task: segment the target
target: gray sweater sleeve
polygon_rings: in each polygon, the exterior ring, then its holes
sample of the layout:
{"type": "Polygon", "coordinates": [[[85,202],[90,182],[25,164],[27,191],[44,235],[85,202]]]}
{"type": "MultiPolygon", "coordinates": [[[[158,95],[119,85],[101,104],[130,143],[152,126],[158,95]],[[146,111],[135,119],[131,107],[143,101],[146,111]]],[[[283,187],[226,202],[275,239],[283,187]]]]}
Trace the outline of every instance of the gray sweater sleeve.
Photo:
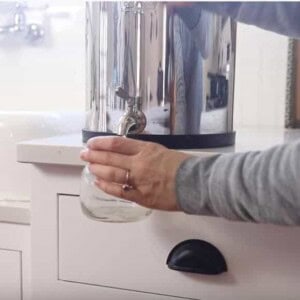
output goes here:
{"type": "Polygon", "coordinates": [[[300,2],[200,2],[193,4],[189,7],[185,7],[182,14],[185,21],[189,27],[194,27],[202,9],[233,18],[235,20],[244,23],[257,26],[261,28],[296,38],[300,38],[300,2]]]}
{"type": "Polygon", "coordinates": [[[300,141],[275,147],[265,151],[231,154],[216,155],[202,158],[196,157],[190,158],[183,162],[178,171],[176,179],[177,199],[179,207],[187,213],[192,214],[219,216],[233,220],[238,220],[290,225],[300,225],[300,141]]]}
{"type": "MultiPolygon", "coordinates": [[[[221,216],[229,219],[290,225],[300,225],[300,141],[294,143],[280,146],[261,152],[255,152],[219,155],[203,158],[194,157],[185,161],[179,168],[176,179],[177,198],[178,204],[186,213],[195,214],[221,216]]],[[[189,8],[194,17],[187,18],[183,13],[183,18],[191,29],[196,24],[199,17],[199,9],[206,9],[210,11],[232,17],[236,20],[261,27],[268,30],[295,37],[300,37],[300,2],[219,2],[200,2],[189,8]]]]}

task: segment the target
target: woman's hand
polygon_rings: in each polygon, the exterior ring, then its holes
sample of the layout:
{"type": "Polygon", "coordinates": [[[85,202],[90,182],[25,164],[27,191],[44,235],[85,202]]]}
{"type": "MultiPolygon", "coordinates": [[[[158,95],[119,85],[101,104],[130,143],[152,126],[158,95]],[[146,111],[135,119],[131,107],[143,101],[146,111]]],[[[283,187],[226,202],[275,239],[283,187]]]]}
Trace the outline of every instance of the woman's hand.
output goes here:
{"type": "Polygon", "coordinates": [[[108,194],[132,201],[149,208],[173,211],[179,209],[176,202],[175,180],[178,166],[191,155],[168,149],[158,144],[134,140],[129,138],[121,137],[97,137],[88,141],[87,145],[88,149],[81,152],[80,158],[89,163],[89,171],[97,177],[95,184],[102,190],[108,194]],[[127,183],[133,188],[125,189],[121,186],[127,183]],[[129,176],[126,175],[127,171],[129,176]]]}

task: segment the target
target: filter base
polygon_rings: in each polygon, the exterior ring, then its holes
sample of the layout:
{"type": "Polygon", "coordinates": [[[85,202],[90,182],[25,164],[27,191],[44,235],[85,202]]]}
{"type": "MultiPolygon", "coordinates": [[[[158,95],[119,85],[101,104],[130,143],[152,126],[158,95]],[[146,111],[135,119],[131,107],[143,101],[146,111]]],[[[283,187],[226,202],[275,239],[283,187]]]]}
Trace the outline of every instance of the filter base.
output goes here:
{"type": "MultiPolygon", "coordinates": [[[[236,134],[233,130],[232,132],[213,134],[186,135],[162,135],[148,134],[128,135],[129,138],[145,141],[158,143],[168,148],[173,149],[192,149],[215,148],[222,147],[231,146],[235,144],[235,138],[236,134]]],[[[84,144],[91,138],[99,136],[118,136],[114,133],[102,132],[98,132],[82,129],[82,140],[84,144]]]]}

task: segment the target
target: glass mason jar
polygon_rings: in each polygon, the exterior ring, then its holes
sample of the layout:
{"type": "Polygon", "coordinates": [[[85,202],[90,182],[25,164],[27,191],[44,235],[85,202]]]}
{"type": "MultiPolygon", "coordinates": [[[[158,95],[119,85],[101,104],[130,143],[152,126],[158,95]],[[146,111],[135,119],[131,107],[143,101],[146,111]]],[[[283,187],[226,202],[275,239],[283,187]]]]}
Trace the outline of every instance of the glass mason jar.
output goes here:
{"type": "Polygon", "coordinates": [[[95,220],[106,222],[132,222],[141,220],[148,216],[151,212],[151,209],[146,208],[139,205],[133,202],[109,195],[101,190],[94,184],[95,176],[91,173],[86,165],[82,173],[81,184],[80,198],[82,210],[86,216],[95,220]]]}

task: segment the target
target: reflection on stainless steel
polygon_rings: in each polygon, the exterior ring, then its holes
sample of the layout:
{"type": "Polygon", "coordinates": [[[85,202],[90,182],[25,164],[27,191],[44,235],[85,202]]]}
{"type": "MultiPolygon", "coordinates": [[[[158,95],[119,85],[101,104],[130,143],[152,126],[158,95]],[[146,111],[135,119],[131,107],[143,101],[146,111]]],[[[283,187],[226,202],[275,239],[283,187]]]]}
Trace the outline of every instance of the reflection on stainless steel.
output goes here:
{"type": "Polygon", "coordinates": [[[232,132],[233,85],[234,81],[235,45],[235,23],[228,19],[202,11],[199,15],[197,28],[189,28],[180,13],[180,8],[174,8],[169,4],[161,2],[101,2],[87,2],[86,9],[87,100],[86,130],[122,134],[133,133],[156,134],[190,134],[232,132]],[[215,114],[216,109],[223,112],[215,114]],[[222,120],[213,120],[216,116],[222,120]],[[219,125],[214,128],[214,123],[219,125]]]}

